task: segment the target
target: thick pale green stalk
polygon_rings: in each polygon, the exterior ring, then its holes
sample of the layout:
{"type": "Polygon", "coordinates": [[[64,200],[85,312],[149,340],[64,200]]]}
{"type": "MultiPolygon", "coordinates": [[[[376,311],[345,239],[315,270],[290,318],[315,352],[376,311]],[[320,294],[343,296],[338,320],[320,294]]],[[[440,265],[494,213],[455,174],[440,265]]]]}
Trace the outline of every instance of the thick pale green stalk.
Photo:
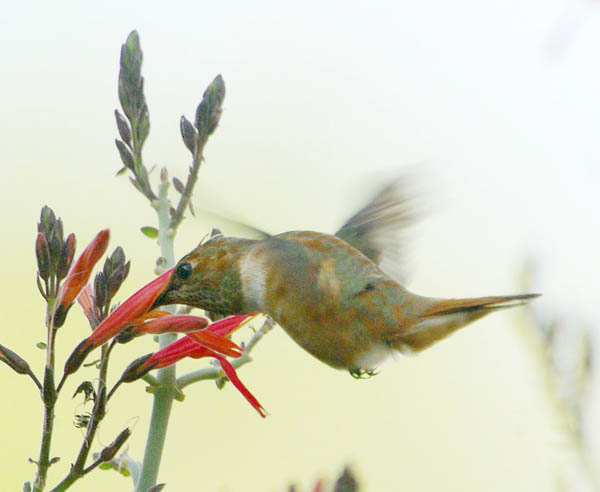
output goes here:
{"type": "MultiPolygon", "coordinates": [[[[136,488],[136,492],[145,492],[150,487],[156,484],[167,431],[170,413],[175,393],[176,373],[176,365],[158,370],[157,378],[159,382],[159,386],[154,387],[154,401],[140,478],[136,488]]],[[[169,214],[170,204],[167,198],[168,182],[168,177],[164,176],[159,187],[159,199],[153,204],[158,212],[159,234],[158,239],[162,256],[166,261],[166,267],[169,268],[175,264],[174,249],[174,231],[169,228],[170,218],[169,214]]],[[[161,349],[176,339],[176,334],[164,334],[159,336],[159,344],[161,349]]]]}

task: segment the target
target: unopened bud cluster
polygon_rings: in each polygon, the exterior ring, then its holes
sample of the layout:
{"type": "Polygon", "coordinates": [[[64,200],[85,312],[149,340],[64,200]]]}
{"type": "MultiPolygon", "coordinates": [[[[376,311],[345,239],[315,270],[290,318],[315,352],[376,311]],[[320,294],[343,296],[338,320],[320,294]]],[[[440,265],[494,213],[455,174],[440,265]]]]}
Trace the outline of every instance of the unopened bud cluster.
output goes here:
{"type": "Polygon", "coordinates": [[[72,264],[75,251],[76,239],[73,233],[69,234],[65,240],[63,236],[63,225],[61,219],[57,219],[53,211],[45,205],[41,212],[35,246],[36,257],[38,266],[38,286],[41,294],[46,300],[56,297],[60,281],[66,277],[72,264]]]}
{"type": "Polygon", "coordinates": [[[110,303],[127,276],[130,268],[130,262],[126,260],[125,253],[119,245],[114,251],[105,261],[103,270],[96,274],[94,281],[94,295],[95,303],[99,320],[103,319],[108,313],[110,303]]]}

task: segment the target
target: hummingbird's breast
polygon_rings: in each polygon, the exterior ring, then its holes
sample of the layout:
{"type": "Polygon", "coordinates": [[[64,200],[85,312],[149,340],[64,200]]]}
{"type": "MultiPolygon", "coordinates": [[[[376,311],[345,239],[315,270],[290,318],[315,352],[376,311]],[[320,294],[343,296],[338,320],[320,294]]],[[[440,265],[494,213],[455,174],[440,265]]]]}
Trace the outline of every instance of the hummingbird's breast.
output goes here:
{"type": "Polygon", "coordinates": [[[375,367],[393,351],[382,337],[397,323],[387,306],[392,302],[398,302],[403,289],[365,256],[337,237],[321,233],[306,231],[294,231],[271,237],[255,243],[239,261],[240,276],[247,310],[265,312],[275,319],[296,342],[313,355],[333,367],[350,369],[375,367]]]}

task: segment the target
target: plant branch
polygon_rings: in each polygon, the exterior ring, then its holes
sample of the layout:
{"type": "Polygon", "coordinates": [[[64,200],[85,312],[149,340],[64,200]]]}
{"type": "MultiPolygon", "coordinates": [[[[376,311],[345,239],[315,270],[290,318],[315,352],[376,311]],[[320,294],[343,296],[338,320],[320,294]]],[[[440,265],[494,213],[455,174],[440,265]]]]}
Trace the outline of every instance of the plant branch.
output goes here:
{"type": "Polygon", "coordinates": [[[222,78],[219,74],[207,88],[203,94],[203,98],[196,111],[195,128],[183,115],[180,124],[181,133],[184,143],[193,156],[189,174],[179,202],[170,222],[170,228],[175,230],[183,219],[183,215],[190,202],[200,166],[203,160],[204,149],[209,137],[215,130],[219,122],[221,114],[221,109],[225,94],[225,86],[222,78]]]}
{"type": "Polygon", "coordinates": [[[42,397],[44,404],[44,416],[39,458],[37,462],[38,471],[33,486],[33,492],[41,492],[45,488],[48,470],[52,462],[50,459],[50,450],[52,438],[54,415],[54,410],[56,399],[56,392],[54,386],[54,375],[52,367],[46,366],[45,371],[44,383],[42,390],[42,397]]]}
{"type": "Polygon", "coordinates": [[[84,469],[85,463],[89,454],[93,440],[99,424],[105,415],[106,401],[106,387],[102,379],[100,382],[100,389],[97,394],[92,416],[87,426],[86,434],[82,443],[79,453],[68,474],[51,492],[62,492],[66,490],[76,481],[94,468],[84,469]]]}
{"type": "Polygon", "coordinates": [[[104,418],[106,405],[108,398],[106,394],[106,383],[109,358],[110,354],[116,343],[114,340],[109,344],[103,345],[101,349],[101,359],[99,373],[99,386],[94,407],[90,421],[87,426],[86,434],[83,441],[76,459],[71,468],[68,474],[51,492],[60,492],[65,490],[73,483],[84,476],[95,468],[101,461],[86,468],[84,468],[100,421],[104,418]]]}
{"type": "Polygon", "coordinates": [[[42,386],[39,380],[35,375],[33,372],[29,372],[28,374],[32,380],[41,392],[43,390],[42,386]]]}
{"type": "Polygon", "coordinates": [[[44,416],[42,430],[42,436],[39,457],[37,463],[37,472],[35,480],[33,484],[33,492],[40,492],[45,488],[48,470],[52,463],[50,459],[50,451],[52,439],[54,416],[54,411],[57,394],[54,379],[54,344],[56,332],[54,328],[54,296],[47,305],[47,341],[46,348],[47,354],[43,385],[41,389],[43,404],[44,402],[44,416]]]}
{"type": "MultiPolygon", "coordinates": [[[[157,379],[158,384],[155,388],[152,412],[140,478],[136,488],[136,492],[145,492],[156,483],[167,431],[168,423],[175,392],[176,374],[175,365],[158,370],[157,379]]],[[[174,247],[174,230],[170,228],[169,217],[170,203],[167,196],[169,185],[167,172],[163,169],[161,173],[161,182],[159,186],[159,199],[153,202],[158,216],[158,241],[161,248],[161,255],[165,259],[167,268],[175,264],[174,247]]],[[[170,334],[159,335],[159,345],[161,349],[176,339],[176,335],[170,334]]]]}
{"type": "Polygon", "coordinates": [[[200,166],[203,159],[203,149],[206,139],[202,144],[201,148],[197,148],[194,152],[192,164],[190,168],[190,173],[188,176],[185,186],[174,214],[171,219],[170,228],[174,230],[176,229],[183,219],[185,210],[188,206],[191,199],[200,166]]]}

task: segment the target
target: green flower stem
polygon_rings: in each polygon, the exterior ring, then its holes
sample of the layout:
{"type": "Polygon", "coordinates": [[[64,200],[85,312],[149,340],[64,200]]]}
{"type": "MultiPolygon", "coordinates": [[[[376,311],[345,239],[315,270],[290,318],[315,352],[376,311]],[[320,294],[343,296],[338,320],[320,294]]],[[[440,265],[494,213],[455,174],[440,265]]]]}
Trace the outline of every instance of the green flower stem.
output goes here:
{"type": "Polygon", "coordinates": [[[99,374],[100,381],[97,398],[105,401],[97,401],[94,407],[92,417],[87,427],[86,434],[77,457],[75,461],[72,465],[67,475],[56,487],[52,489],[52,492],[62,492],[66,490],[75,482],[94,469],[99,463],[93,464],[86,468],[85,465],[100,422],[104,417],[107,398],[106,395],[106,384],[109,356],[115,344],[114,340],[110,345],[106,344],[101,347],[101,364],[99,374]]]}
{"type": "MultiPolygon", "coordinates": [[[[156,483],[167,431],[170,413],[175,393],[176,377],[176,365],[157,370],[157,378],[159,385],[154,388],[154,397],[153,406],[140,478],[136,488],[136,492],[145,492],[156,483]]],[[[167,195],[169,183],[165,171],[161,175],[161,183],[159,187],[159,198],[153,204],[157,211],[158,217],[159,233],[158,240],[161,250],[161,255],[166,261],[166,267],[169,268],[175,264],[174,247],[174,231],[169,228],[170,218],[169,214],[170,204],[167,195]]],[[[164,334],[159,336],[159,345],[161,349],[176,339],[176,334],[164,334]]]]}
{"type": "Polygon", "coordinates": [[[33,486],[33,492],[41,492],[45,488],[48,470],[51,464],[50,459],[50,450],[53,432],[54,414],[56,399],[56,392],[54,378],[54,344],[56,332],[53,325],[53,310],[55,297],[49,300],[47,307],[47,341],[46,345],[47,357],[42,390],[42,398],[44,405],[44,416],[39,457],[37,463],[37,474],[33,486]]]}
{"type": "Polygon", "coordinates": [[[37,475],[33,485],[33,492],[41,492],[45,488],[48,470],[50,465],[50,449],[52,438],[54,415],[55,399],[53,375],[53,370],[46,366],[46,374],[44,380],[43,396],[44,404],[44,417],[42,433],[42,438],[40,450],[40,455],[37,463],[38,469],[37,475]]]}

